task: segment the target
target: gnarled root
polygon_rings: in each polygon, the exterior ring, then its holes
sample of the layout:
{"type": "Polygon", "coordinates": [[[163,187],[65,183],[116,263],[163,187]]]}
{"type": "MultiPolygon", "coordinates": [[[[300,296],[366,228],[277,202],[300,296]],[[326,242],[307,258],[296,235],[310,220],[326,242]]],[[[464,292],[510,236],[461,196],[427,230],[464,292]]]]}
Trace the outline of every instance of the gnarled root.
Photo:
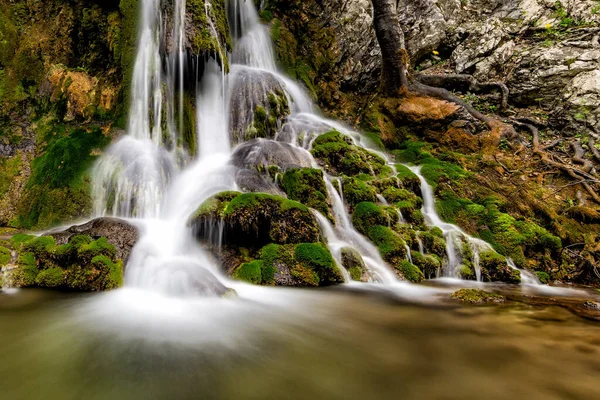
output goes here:
{"type": "Polygon", "coordinates": [[[534,126],[530,124],[518,123],[518,125],[529,130],[531,132],[533,139],[533,153],[539,156],[543,163],[550,166],[558,169],[564,172],[571,177],[579,182],[596,203],[600,204],[600,197],[588,182],[591,181],[597,181],[596,178],[587,171],[553,160],[550,156],[540,144],[539,133],[538,129],[534,126]]]}
{"type": "Polygon", "coordinates": [[[504,83],[498,82],[492,82],[480,83],[472,75],[462,74],[434,75],[419,74],[415,77],[417,81],[425,85],[434,87],[451,88],[458,88],[474,92],[488,92],[492,90],[498,90],[501,94],[501,99],[500,110],[504,110],[508,108],[509,89],[504,83]]]}
{"type": "Polygon", "coordinates": [[[588,146],[590,149],[596,160],[596,161],[600,163],[600,152],[595,146],[595,142],[593,138],[591,137],[589,138],[588,139],[588,146]]]}
{"type": "Polygon", "coordinates": [[[583,149],[581,141],[577,139],[577,141],[570,143],[574,151],[573,162],[583,166],[581,169],[587,173],[591,173],[593,171],[594,167],[593,163],[589,160],[585,159],[585,150],[583,149]]]}

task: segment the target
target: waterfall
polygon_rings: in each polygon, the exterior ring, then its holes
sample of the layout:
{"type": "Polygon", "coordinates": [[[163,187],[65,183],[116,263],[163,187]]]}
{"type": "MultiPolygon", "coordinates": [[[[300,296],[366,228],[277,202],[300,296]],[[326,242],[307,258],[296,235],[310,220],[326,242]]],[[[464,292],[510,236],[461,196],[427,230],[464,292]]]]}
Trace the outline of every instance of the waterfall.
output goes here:
{"type": "MultiPolygon", "coordinates": [[[[131,255],[126,271],[126,284],[178,296],[217,295],[227,291],[220,268],[211,255],[197,244],[187,224],[188,218],[205,200],[222,191],[237,189],[235,179],[237,168],[233,165],[231,136],[240,143],[245,139],[232,134],[232,114],[241,111],[239,120],[246,124],[260,102],[252,96],[266,92],[267,81],[282,88],[289,102],[291,113],[284,126],[278,127],[275,138],[282,146],[285,142],[314,168],[319,168],[309,151],[313,141],[319,134],[335,129],[347,135],[359,146],[360,136],[339,123],[316,115],[313,103],[302,87],[278,72],[267,27],[260,24],[254,2],[247,0],[229,0],[228,11],[235,46],[229,58],[232,62],[230,75],[226,76],[222,67],[225,55],[218,49],[217,60],[196,58],[195,119],[197,152],[190,154],[181,146],[184,127],[184,70],[188,55],[185,48],[186,0],[174,0],[171,54],[164,55],[161,0],[141,0],[138,46],[132,81],[128,132],[104,153],[93,169],[94,214],[128,218],[140,228],[141,236],[131,255]],[[248,82],[252,83],[243,104],[233,104],[233,98],[248,82]]],[[[376,246],[354,228],[343,197],[342,180],[323,174],[335,224],[319,213],[315,212],[329,249],[347,281],[351,278],[342,267],[342,248],[353,248],[362,255],[370,282],[389,284],[397,281],[396,275],[382,258],[376,246]]],[[[477,280],[481,279],[479,251],[492,250],[487,243],[468,236],[456,226],[442,222],[435,210],[433,192],[417,167],[409,167],[420,179],[424,202],[423,213],[429,225],[440,227],[446,238],[447,263],[443,275],[456,277],[461,261],[456,242],[465,237],[472,246],[477,280]]],[[[209,229],[213,246],[220,247],[224,224],[215,222],[209,229]]],[[[218,43],[219,36],[211,17],[212,5],[208,0],[205,4],[209,31],[218,43]]],[[[412,262],[411,250],[406,245],[407,261],[412,262]]],[[[423,242],[417,237],[420,252],[424,254],[423,242]]],[[[378,199],[383,205],[388,203],[380,195],[378,199]]],[[[402,223],[404,219],[399,211],[398,218],[402,223]]],[[[375,152],[387,160],[386,154],[375,152]]],[[[259,145],[273,141],[261,140],[259,145]]]]}

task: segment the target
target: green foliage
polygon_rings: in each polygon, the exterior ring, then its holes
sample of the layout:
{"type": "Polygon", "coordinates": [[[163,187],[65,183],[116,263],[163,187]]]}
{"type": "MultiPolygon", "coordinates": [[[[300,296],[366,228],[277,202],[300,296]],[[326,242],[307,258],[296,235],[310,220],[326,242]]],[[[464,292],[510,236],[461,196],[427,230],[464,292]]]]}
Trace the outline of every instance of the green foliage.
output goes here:
{"type": "Polygon", "coordinates": [[[95,257],[101,256],[105,257],[109,259],[114,259],[116,255],[116,250],[115,246],[108,242],[107,237],[102,237],[88,244],[83,244],[82,242],[77,251],[79,257],[83,262],[87,262],[91,261],[95,257]]]}

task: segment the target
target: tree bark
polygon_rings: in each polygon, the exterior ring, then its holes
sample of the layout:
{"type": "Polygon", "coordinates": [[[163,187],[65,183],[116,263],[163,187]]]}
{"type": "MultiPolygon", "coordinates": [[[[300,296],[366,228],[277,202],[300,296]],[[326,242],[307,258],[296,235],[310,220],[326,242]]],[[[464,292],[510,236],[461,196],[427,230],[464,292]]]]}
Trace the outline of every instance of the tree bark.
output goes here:
{"type": "Polygon", "coordinates": [[[405,48],[405,42],[404,35],[399,22],[397,14],[397,0],[372,0],[374,12],[374,25],[377,37],[382,53],[382,65],[381,88],[382,93],[387,96],[397,96],[400,90],[404,88],[408,85],[407,71],[408,65],[408,55],[405,48]]]}

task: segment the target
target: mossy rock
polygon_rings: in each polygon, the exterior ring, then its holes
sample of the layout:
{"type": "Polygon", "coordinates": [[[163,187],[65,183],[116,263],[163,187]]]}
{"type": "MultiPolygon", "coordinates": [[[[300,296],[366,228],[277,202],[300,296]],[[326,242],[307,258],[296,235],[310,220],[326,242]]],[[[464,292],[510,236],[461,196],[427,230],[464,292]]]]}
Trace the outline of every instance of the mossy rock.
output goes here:
{"type": "Polygon", "coordinates": [[[370,202],[375,203],[377,200],[377,194],[374,188],[373,188],[368,184],[358,179],[349,177],[345,177],[343,180],[342,187],[345,201],[350,207],[352,209],[358,204],[362,202],[370,202]]]}
{"type": "Polygon", "coordinates": [[[551,278],[549,274],[543,271],[535,271],[535,274],[539,281],[543,284],[547,284],[551,282],[551,278]]]}
{"type": "Polygon", "coordinates": [[[423,272],[416,266],[408,261],[404,260],[399,263],[395,267],[401,274],[406,280],[416,283],[422,282],[425,278],[423,272]]]}
{"type": "Polygon", "coordinates": [[[437,230],[438,228],[434,228],[433,230],[427,231],[420,231],[419,236],[427,253],[434,254],[441,258],[445,257],[446,253],[446,244],[443,233],[439,237],[437,230]]]}
{"type": "Polygon", "coordinates": [[[341,257],[342,265],[348,272],[350,276],[353,281],[368,282],[369,280],[367,271],[366,266],[362,257],[358,251],[352,248],[344,247],[341,251],[341,257]]]}
{"type": "Polygon", "coordinates": [[[480,253],[480,265],[484,279],[485,280],[493,282],[501,282],[517,284],[521,283],[521,276],[520,271],[514,269],[508,266],[505,257],[492,251],[480,253]]]}
{"type": "Polygon", "coordinates": [[[344,135],[337,131],[331,131],[321,135],[314,140],[311,152],[313,155],[326,170],[335,175],[341,175],[354,176],[360,174],[366,174],[374,176],[378,176],[386,171],[387,166],[384,159],[379,156],[353,144],[352,139],[344,135]]]}
{"type": "Polygon", "coordinates": [[[7,247],[0,246],[0,267],[4,266],[11,262],[12,258],[12,254],[10,249],[6,248],[7,247]]]}
{"type": "Polygon", "coordinates": [[[94,241],[91,237],[84,235],[75,235],[66,243],[57,246],[55,240],[52,236],[30,237],[24,235],[17,238],[13,237],[13,243],[18,244],[19,255],[17,261],[17,269],[10,271],[10,280],[14,287],[39,287],[83,291],[98,291],[114,289],[123,285],[123,262],[116,258],[116,249],[104,236],[94,241]]]}
{"type": "Polygon", "coordinates": [[[473,304],[500,303],[502,303],[506,300],[504,296],[497,294],[492,293],[477,289],[461,289],[451,294],[451,299],[457,300],[464,303],[473,304]]]}
{"type": "Polygon", "coordinates": [[[437,277],[438,272],[442,265],[441,259],[439,256],[427,254],[428,255],[424,255],[416,251],[411,251],[411,256],[414,265],[415,265],[422,271],[424,275],[427,279],[431,279],[437,277]]]}
{"type": "Polygon", "coordinates": [[[283,176],[281,183],[283,189],[290,199],[300,202],[309,207],[314,209],[331,218],[329,210],[327,190],[323,176],[323,171],[319,169],[306,168],[298,169],[288,169],[283,176]]]}
{"type": "Polygon", "coordinates": [[[224,221],[224,235],[226,244],[250,248],[260,248],[270,243],[280,244],[313,243],[322,241],[319,225],[315,217],[309,209],[301,203],[278,196],[262,193],[252,193],[238,194],[227,192],[205,202],[191,218],[190,223],[194,226],[197,237],[203,240],[208,239],[208,231],[206,227],[217,221],[224,221]]]}
{"type": "Polygon", "coordinates": [[[371,227],[377,225],[388,225],[390,221],[390,218],[388,214],[383,208],[372,202],[361,202],[356,206],[352,215],[352,223],[357,230],[367,236],[368,232],[371,227]]]}
{"type": "Polygon", "coordinates": [[[393,266],[399,265],[406,257],[406,243],[400,235],[386,226],[377,225],[370,228],[368,232],[368,236],[377,247],[383,259],[388,262],[393,266]]]}
{"type": "Polygon", "coordinates": [[[285,286],[325,286],[343,283],[343,278],[333,258],[329,252],[321,243],[301,243],[296,245],[284,245],[270,244],[264,247],[259,253],[260,259],[241,264],[233,273],[234,278],[255,284],[285,286]]]}

